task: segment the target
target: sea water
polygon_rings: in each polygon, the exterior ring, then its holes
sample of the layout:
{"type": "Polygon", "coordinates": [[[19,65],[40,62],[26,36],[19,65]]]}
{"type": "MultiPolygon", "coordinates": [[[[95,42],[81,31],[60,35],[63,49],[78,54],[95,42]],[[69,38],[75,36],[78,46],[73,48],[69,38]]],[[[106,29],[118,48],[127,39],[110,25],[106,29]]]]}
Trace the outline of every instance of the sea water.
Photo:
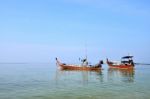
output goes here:
{"type": "Polygon", "coordinates": [[[58,67],[54,64],[44,63],[13,63],[15,64],[10,63],[6,63],[4,64],[0,64],[0,99],[150,99],[150,66],[146,65],[138,65],[132,70],[128,70],[110,69],[107,65],[103,65],[103,70],[99,71],[63,71],[57,68],[58,67]]]}

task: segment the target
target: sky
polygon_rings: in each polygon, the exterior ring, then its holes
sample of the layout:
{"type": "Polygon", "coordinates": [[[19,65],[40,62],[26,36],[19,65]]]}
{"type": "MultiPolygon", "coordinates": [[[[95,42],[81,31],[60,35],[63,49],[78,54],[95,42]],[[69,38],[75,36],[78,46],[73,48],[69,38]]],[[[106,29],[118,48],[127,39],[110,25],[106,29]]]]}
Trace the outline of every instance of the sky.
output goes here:
{"type": "Polygon", "coordinates": [[[61,60],[67,62],[78,62],[79,57],[84,58],[86,54],[89,60],[94,63],[101,59],[105,60],[107,58],[114,60],[120,60],[120,57],[127,55],[133,55],[136,62],[143,62],[150,63],[150,24],[150,0],[0,0],[0,63],[10,62],[30,62],[28,63],[37,62],[54,62],[55,57],[57,57],[61,60]]]}

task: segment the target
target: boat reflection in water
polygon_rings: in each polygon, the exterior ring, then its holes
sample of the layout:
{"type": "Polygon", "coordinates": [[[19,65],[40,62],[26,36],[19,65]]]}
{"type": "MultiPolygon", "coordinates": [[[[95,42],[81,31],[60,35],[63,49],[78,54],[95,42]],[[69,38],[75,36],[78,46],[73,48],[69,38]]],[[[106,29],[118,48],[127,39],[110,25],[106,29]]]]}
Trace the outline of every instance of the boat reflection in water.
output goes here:
{"type": "Polygon", "coordinates": [[[109,68],[108,71],[108,80],[113,82],[114,81],[121,82],[119,81],[124,82],[134,82],[134,76],[135,72],[133,67],[133,69],[123,69],[113,68],[109,68]]]}
{"type": "Polygon", "coordinates": [[[89,82],[98,82],[96,81],[101,82],[103,82],[103,77],[102,70],[94,71],[90,71],[86,70],[88,71],[78,70],[68,70],[60,69],[61,68],[57,69],[56,73],[56,77],[54,78],[56,78],[56,82],[62,82],[60,81],[65,82],[63,81],[70,82],[71,83],[72,81],[72,83],[77,82],[81,83],[82,85],[82,83],[85,84],[89,82]]]}

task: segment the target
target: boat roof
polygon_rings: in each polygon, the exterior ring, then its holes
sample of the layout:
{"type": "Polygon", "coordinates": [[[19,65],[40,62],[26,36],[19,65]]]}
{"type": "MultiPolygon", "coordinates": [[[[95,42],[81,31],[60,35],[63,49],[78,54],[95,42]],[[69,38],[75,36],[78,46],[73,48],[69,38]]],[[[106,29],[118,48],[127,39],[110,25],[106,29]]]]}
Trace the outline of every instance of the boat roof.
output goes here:
{"type": "Polygon", "coordinates": [[[126,56],[122,57],[122,59],[128,58],[132,58],[134,56],[126,56]]]}

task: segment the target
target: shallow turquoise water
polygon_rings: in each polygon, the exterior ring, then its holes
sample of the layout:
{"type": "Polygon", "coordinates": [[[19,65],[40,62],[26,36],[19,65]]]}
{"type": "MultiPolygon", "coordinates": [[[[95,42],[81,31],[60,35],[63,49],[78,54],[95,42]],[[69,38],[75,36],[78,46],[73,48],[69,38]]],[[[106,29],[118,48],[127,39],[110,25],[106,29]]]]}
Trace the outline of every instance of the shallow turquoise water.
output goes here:
{"type": "Polygon", "coordinates": [[[141,66],[139,65],[135,66],[135,69],[130,71],[126,70],[123,70],[109,69],[106,64],[102,67],[105,69],[99,72],[77,71],[63,71],[59,70],[55,64],[0,64],[0,99],[134,99],[150,99],[150,66],[141,66]]]}

